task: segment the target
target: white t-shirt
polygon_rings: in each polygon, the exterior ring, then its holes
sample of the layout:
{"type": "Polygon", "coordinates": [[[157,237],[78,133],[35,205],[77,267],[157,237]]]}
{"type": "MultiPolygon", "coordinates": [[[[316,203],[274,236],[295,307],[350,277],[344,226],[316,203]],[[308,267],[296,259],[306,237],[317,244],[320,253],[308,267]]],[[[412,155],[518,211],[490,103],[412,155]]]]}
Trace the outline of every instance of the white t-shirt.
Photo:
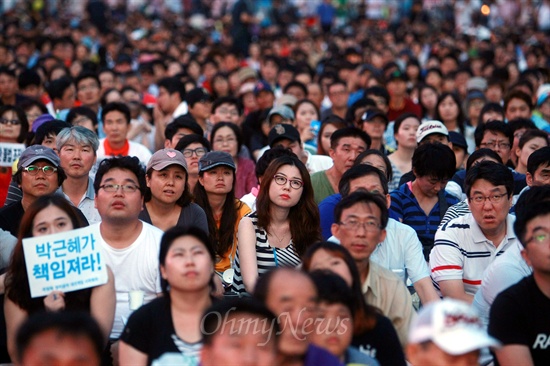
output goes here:
{"type": "MultiPolygon", "coordinates": [[[[129,147],[128,156],[133,156],[138,158],[142,164],[147,165],[148,162],[152,155],[151,151],[143,145],[129,140],[129,147]]],[[[105,153],[104,143],[105,139],[99,139],[99,147],[97,151],[97,160],[99,163],[102,159],[113,157],[111,156],[107,156],[105,153]]]]}
{"type": "MultiPolygon", "coordinates": [[[[118,339],[131,312],[129,302],[129,292],[137,290],[143,291],[144,295],[144,304],[156,298],[161,291],[158,256],[159,256],[160,243],[163,231],[147,223],[142,222],[142,231],[134,243],[123,249],[117,249],[112,247],[101,238],[100,241],[105,259],[106,263],[111,269],[114,275],[116,295],[116,306],[114,323],[110,338],[118,339]]],[[[100,223],[94,225],[100,225],[100,223]]]]}

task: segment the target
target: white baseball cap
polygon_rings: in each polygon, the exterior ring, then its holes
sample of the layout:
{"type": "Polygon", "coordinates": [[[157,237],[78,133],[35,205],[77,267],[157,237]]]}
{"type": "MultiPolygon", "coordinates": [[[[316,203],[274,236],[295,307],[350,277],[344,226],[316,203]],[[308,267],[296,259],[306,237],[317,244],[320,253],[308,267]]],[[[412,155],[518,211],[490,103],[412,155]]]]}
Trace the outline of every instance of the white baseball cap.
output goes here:
{"type": "Polygon", "coordinates": [[[438,133],[444,135],[448,137],[449,133],[447,128],[445,126],[441,121],[433,120],[422,122],[417,131],[416,136],[417,143],[419,143],[426,137],[431,134],[438,133]]]}
{"type": "Polygon", "coordinates": [[[478,315],[471,305],[464,302],[453,299],[446,298],[438,302],[431,303],[421,309],[411,326],[409,334],[409,343],[415,344],[430,341],[434,343],[445,352],[451,355],[461,355],[469,352],[487,347],[500,347],[500,343],[494,338],[488,335],[482,324],[478,315]]]}

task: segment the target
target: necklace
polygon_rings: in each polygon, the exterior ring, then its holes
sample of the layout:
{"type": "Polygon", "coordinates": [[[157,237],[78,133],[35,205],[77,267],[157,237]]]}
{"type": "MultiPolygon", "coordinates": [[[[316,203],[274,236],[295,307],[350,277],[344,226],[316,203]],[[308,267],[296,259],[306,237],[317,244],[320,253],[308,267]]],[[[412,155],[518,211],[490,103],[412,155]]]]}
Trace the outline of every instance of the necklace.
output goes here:
{"type": "Polygon", "coordinates": [[[281,237],[283,238],[279,238],[279,237],[275,232],[272,226],[271,234],[276,237],[276,240],[277,238],[279,245],[286,236],[286,231],[285,234],[281,237]]]}

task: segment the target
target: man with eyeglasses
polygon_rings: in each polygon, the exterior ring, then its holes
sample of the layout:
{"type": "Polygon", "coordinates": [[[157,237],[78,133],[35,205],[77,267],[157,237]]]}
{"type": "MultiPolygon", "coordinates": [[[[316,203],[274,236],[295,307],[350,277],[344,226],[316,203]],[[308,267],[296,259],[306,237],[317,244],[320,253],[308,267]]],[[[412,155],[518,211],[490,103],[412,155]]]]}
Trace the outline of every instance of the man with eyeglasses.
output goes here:
{"type": "MultiPolygon", "coordinates": [[[[37,198],[54,193],[67,177],[60,165],[60,160],[56,153],[50,148],[40,145],[33,145],[24,150],[20,157],[17,167],[17,172],[13,177],[13,179],[22,191],[22,199],[3,207],[0,211],[0,228],[10,232],[13,236],[17,237],[19,233],[19,226],[22,218],[26,210],[37,198]]],[[[85,222],[87,222],[82,213],[78,211],[85,222]]]]}
{"type": "Polygon", "coordinates": [[[361,190],[350,194],[342,199],[337,205],[334,211],[336,221],[331,228],[332,233],[350,253],[358,267],[363,282],[362,290],[368,303],[380,309],[384,315],[390,318],[398,334],[402,345],[406,345],[408,330],[415,313],[412,304],[411,295],[401,279],[391,271],[373,262],[370,257],[379,243],[383,242],[386,236],[386,227],[389,217],[386,200],[379,194],[373,194],[361,190]]]}
{"type": "Polygon", "coordinates": [[[94,181],[95,199],[95,205],[101,217],[101,222],[96,224],[100,228],[101,237],[99,241],[102,247],[106,264],[112,269],[115,280],[116,302],[115,318],[110,338],[111,345],[117,341],[131,312],[129,299],[130,293],[140,302],[146,303],[157,297],[161,293],[158,256],[163,231],[138,219],[142,209],[146,184],[144,170],[137,158],[128,156],[118,158],[106,159],[101,162],[94,181]]]}
{"type": "Polygon", "coordinates": [[[495,352],[499,364],[504,366],[511,365],[546,365],[550,364],[550,298],[550,205],[546,202],[539,201],[526,207],[522,215],[518,216],[514,225],[514,229],[522,245],[521,256],[533,268],[533,274],[526,277],[519,282],[500,293],[496,298],[491,308],[488,331],[490,335],[498,339],[504,346],[495,352]]]}
{"type": "Polygon", "coordinates": [[[215,125],[216,123],[223,122],[231,122],[239,126],[242,122],[242,110],[237,99],[233,97],[229,96],[230,97],[222,97],[217,99],[213,102],[211,111],[210,122],[215,125]]]}
{"type": "Polygon", "coordinates": [[[516,243],[517,239],[513,230],[514,216],[508,213],[512,203],[512,199],[514,183],[511,171],[505,165],[489,161],[484,161],[468,169],[465,182],[465,188],[471,213],[452,220],[441,226],[436,232],[434,246],[430,254],[431,275],[435,286],[442,296],[454,298],[471,303],[475,294],[481,286],[484,271],[493,261],[516,243]]]}

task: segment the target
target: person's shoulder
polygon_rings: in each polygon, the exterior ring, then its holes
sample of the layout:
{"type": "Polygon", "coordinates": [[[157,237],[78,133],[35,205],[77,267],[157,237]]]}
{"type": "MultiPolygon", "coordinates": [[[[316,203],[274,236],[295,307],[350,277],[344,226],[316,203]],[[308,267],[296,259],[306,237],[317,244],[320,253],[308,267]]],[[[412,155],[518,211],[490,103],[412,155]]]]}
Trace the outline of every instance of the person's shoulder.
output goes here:
{"type": "Polygon", "coordinates": [[[327,366],[338,365],[342,365],[338,358],[326,350],[320,347],[310,344],[305,355],[304,366],[322,365],[327,366]]]}
{"type": "Polygon", "coordinates": [[[142,233],[146,234],[147,235],[151,235],[157,237],[163,237],[161,236],[165,233],[162,230],[156,227],[151,224],[142,221],[142,233]]]}
{"type": "Polygon", "coordinates": [[[389,283],[392,282],[401,282],[402,280],[394,273],[390,270],[383,267],[376,263],[375,263],[371,260],[369,263],[370,269],[369,273],[378,277],[384,281],[389,283]]]}
{"type": "Polygon", "coordinates": [[[475,221],[471,213],[467,213],[467,214],[454,218],[450,220],[438,229],[438,231],[444,231],[463,230],[467,230],[471,229],[471,226],[475,221]]]}
{"type": "Polygon", "coordinates": [[[319,206],[319,208],[327,206],[333,206],[340,202],[342,199],[342,197],[340,193],[336,193],[327,197],[320,202],[318,206],[319,206]]]}

